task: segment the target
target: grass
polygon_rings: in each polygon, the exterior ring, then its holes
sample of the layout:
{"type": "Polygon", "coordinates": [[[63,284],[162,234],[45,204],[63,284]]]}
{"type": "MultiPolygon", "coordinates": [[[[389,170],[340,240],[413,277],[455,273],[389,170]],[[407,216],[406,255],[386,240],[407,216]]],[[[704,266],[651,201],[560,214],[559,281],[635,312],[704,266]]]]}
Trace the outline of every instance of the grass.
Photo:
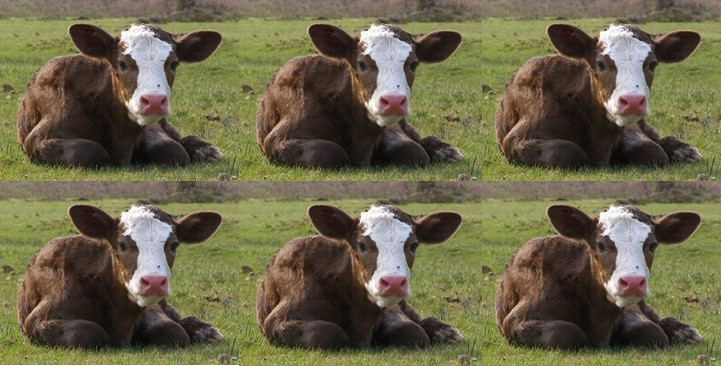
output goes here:
{"type": "MultiPolygon", "coordinates": [[[[437,245],[420,246],[414,265],[409,303],[423,316],[435,316],[457,327],[467,339],[468,343],[452,346],[437,345],[425,350],[407,350],[376,348],[335,352],[310,351],[271,346],[261,333],[255,320],[255,296],[266,267],[272,255],[290,239],[315,234],[314,228],[305,214],[308,206],[319,203],[312,201],[277,201],[247,200],[240,203],[244,209],[240,218],[245,227],[240,234],[242,264],[254,272],[241,275],[240,288],[240,339],[239,344],[241,365],[263,364],[268,365],[294,364],[299,365],[367,365],[371,364],[388,365],[431,365],[454,364],[461,353],[479,359],[481,350],[478,346],[473,347],[474,342],[480,343],[482,335],[479,322],[482,300],[477,284],[481,281],[480,254],[482,250],[479,244],[481,211],[479,203],[453,204],[410,204],[399,206],[411,214],[424,214],[440,210],[451,210],[459,212],[465,219],[458,232],[447,242],[437,245]],[[458,296],[458,302],[448,302],[443,297],[458,296]]],[[[337,206],[354,216],[374,202],[367,200],[331,200],[320,203],[337,206]]]]}
{"type": "Polygon", "coordinates": [[[557,201],[553,200],[524,201],[484,200],[482,217],[483,225],[480,261],[495,273],[479,282],[482,300],[478,320],[480,328],[479,338],[483,364],[526,365],[626,365],[630,364],[669,365],[695,364],[697,356],[704,354],[710,357],[719,358],[718,348],[710,346],[721,339],[721,283],[718,270],[719,256],[716,242],[721,230],[721,216],[718,211],[718,203],[688,204],[646,204],[639,207],[652,214],[663,214],[679,210],[697,211],[702,217],[701,226],[689,240],[681,244],[660,247],[656,253],[650,284],[651,295],[646,299],[662,317],[672,316],[677,317],[697,328],[705,339],[703,343],[694,345],[674,345],[664,350],[632,349],[586,349],[576,352],[548,351],[509,346],[498,330],[495,323],[494,296],[505,266],[513,253],[529,239],[553,234],[552,228],[545,215],[545,208],[552,204],[566,204],[578,207],[588,214],[595,215],[614,201],[600,200],[557,201]]]}
{"type": "Polygon", "coordinates": [[[657,69],[650,101],[651,114],[647,121],[663,136],[675,135],[697,147],[704,157],[705,161],[692,164],[675,164],[665,168],[612,167],[599,169],[586,168],[577,170],[545,169],[509,164],[496,145],[494,128],[497,103],[511,74],[525,63],[529,58],[554,53],[553,49],[545,34],[545,28],[552,23],[566,23],[578,26],[590,34],[595,34],[614,19],[508,20],[490,18],[483,21],[482,41],[483,49],[479,70],[481,83],[491,87],[493,94],[484,93],[480,98],[482,111],[480,151],[483,180],[490,181],[502,180],[599,181],[644,180],[650,181],[669,180],[693,180],[702,173],[712,176],[719,174],[714,162],[721,154],[721,147],[714,143],[721,138],[721,101],[718,90],[719,80],[717,73],[718,45],[721,39],[717,31],[717,23],[654,23],[640,24],[641,28],[651,33],[663,33],[680,29],[692,29],[699,32],[703,39],[700,47],[688,60],[679,64],[662,64],[657,69]]]}
{"type": "MultiPolygon", "coordinates": [[[[33,255],[51,238],[75,234],[74,228],[67,215],[68,207],[79,202],[68,199],[51,201],[15,200],[0,201],[3,208],[0,212],[0,265],[8,265],[14,269],[15,274],[2,273],[0,284],[0,364],[137,364],[148,363],[171,364],[217,364],[219,355],[227,352],[232,357],[238,357],[238,348],[233,346],[240,338],[238,323],[240,301],[237,286],[240,270],[237,240],[240,220],[237,201],[220,204],[167,204],[160,207],[173,214],[188,213],[199,210],[213,210],[223,214],[224,221],[218,231],[205,243],[180,247],[174,264],[172,284],[173,292],[168,301],[184,316],[197,316],[219,328],[226,338],[225,342],[214,344],[200,344],[181,349],[150,347],[106,348],[95,351],[73,350],[32,345],[23,334],[17,322],[16,297],[20,282],[33,255]],[[217,302],[206,301],[205,297],[210,295],[220,298],[217,302]]],[[[127,200],[106,199],[85,201],[80,203],[96,205],[114,216],[134,202],[127,200]]]]}
{"type": "Polygon", "coordinates": [[[409,180],[454,180],[462,173],[480,177],[480,165],[474,163],[481,160],[480,99],[481,95],[478,86],[478,61],[481,55],[481,22],[447,23],[409,23],[400,25],[411,33],[423,33],[441,29],[452,29],[460,32],[464,38],[464,42],[453,56],[442,64],[421,65],[418,70],[411,104],[413,112],[408,121],[423,135],[436,135],[459,148],[467,161],[450,164],[435,164],[426,168],[398,168],[390,167],[346,168],[339,170],[313,170],[274,165],[269,163],[258,147],[255,132],[255,116],[258,104],[263,95],[265,88],[275,71],[293,57],[316,53],[305,31],[310,24],[323,22],[339,26],[351,34],[356,34],[377,19],[305,20],[274,21],[255,19],[248,19],[240,21],[240,57],[241,83],[248,86],[253,92],[246,91],[240,98],[240,150],[238,163],[242,168],[239,178],[243,180],[409,180]]]}
{"type": "Polygon", "coordinates": [[[175,81],[171,103],[173,113],[168,120],[184,135],[196,135],[218,146],[226,157],[225,161],[210,163],[198,163],[178,168],[168,168],[149,165],[124,167],[108,167],[100,169],[85,169],[58,167],[34,164],[21,152],[16,135],[16,114],[27,85],[36,71],[53,57],[77,53],[67,34],[68,25],[80,22],[96,24],[114,36],[137,19],[71,20],[31,20],[10,18],[0,20],[0,44],[4,45],[0,51],[0,84],[8,84],[14,88],[14,94],[0,89],[0,180],[132,180],[168,180],[172,181],[217,179],[219,173],[238,176],[239,128],[238,101],[240,94],[238,87],[239,76],[237,59],[239,44],[237,22],[210,23],[169,23],[160,25],[172,34],[185,33],[199,29],[212,29],[221,32],[224,38],[223,43],[211,58],[200,64],[185,64],[180,66],[175,81]]]}

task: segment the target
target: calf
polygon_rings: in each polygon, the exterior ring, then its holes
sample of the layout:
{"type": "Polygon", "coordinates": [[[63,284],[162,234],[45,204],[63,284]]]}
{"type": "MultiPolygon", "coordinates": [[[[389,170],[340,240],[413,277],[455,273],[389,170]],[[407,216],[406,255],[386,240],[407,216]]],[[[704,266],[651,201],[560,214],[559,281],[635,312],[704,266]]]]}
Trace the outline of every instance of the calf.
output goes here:
{"type": "Polygon", "coordinates": [[[263,153],[273,162],[305,167],[335,168],[348,165],[365,166],[371,164],[426,165],[431,161],[456,161],[464,158],[456,148],[434,136],[423,138],[405,121],[410,112],[410,97],[416,70],[420,62],[440,62],[450,57],[461,43],[461,35],[452,31],[433,32],[416,39],[398,27],[388,25],[372,26],[354,38],[335,26],[316,24],[308,27],[308,34],[320,55],[297,58],[290,61],[274,75],[260,104],[256,119],[257,139],[263,153]]]}
{"type": "Polygon", "coordinates": [[[288,346],[325,349],[348,346],[363,347],[372,344],[411,347],[426,347],[432,342],[458,343],[464,339],[456,329],[436,318],[422,319],[404,299],[410,294],[409,282],[416,251],[420,242],[432,244],[444,242],[455,232],[461,222],[461,216],[452,212],[439,212],[427,215],[416,221],[400,209],[389,206],[373,206],[354,220],[337,208],[326,206],[311,206],[307,212],[320,235],[292,240],[272,258],[258,292],[256,301],[257,321],[262,332],[271,342],[288,346]]]}
{"type": "Polygon", "coordinates": [[[699,342],[702,338],[694,328],[673,317],[661,319],[643,299],[649,294],[648,281],[656,247],[659,242],[672,244],[684,241],[694,232],[700,222],[699,214],[689,212],[675,212],[653,220],[649,215],[634,207],[613,205],[593,220],[578,209],[567,206],[550,206],[547,213],[553,226],[560,235],[533,239],[512,256],[496,294],[496,320],[501,333],[512,343],[533,347],[568,349],[586,346],[602,347],[612,345],[651,346],[665,347],[669,342],[699,342]]]}
{"type": "Polygon", "coordinates": [[[569,168],[587,165],[596,166],[619,164],[662,166],[675,161],[700,161],[701,155],[696,148],[672,136],[661,138],[645,119],[649,112],[650,89],[658,62],[674,63],[682,61],[691,55],[700,42],[700,34],[690,31],[679,31],[668,33],[655,39],[637,27],[626,25],[611,25],[593,39],[581,30],[569,25],[554,24],[548,27],[547,33],[559,55],[531,59],[511,77],[496,113],[496,140],[501,151],[509,161],[536,166],[569,168]]]}
{"type": "Polygon", "coordinates": [[[75,24],[68,29],[73,42],[82,54],[55,58],[37,72],[29,84],[18,113],[18,139],[23,150],[33,161],[55,165],[94,167],[110,164],[125,165],[132,162],[171,165],[185,165],[191,161],[212,161],[224,158],[218,148],[194,136],[182,137],[166,119],[170,111],[171,89],[179,62],[200,62],[209,57],[221,42],[221,34],[211,31],[198,31],[187,34],[176,40],[168,33],[154,25],[133,25],[115,38],[94,25],[75,24]]]}
{"type": "Polygon", "coordinates": [[[92,348],[108,345],[125,347],[131,343],[176,346],[185,346],[191,342],[220,341],[224,338],[218,329],[194,317],[183,318],[164,300],[170,293],[170,276],[179,242],[198,243],[207,240],[221,224],[221,216],[213,212],[198,212],[187,215],[176,221],[167,213],[153,206],[133,206],[114,219],[97,207],[77,205],[69,208],[69,215],[81,235],[53,239],[35,255],[20,286],[17,306],[19,323],[24,333],[32,342],[52,346],[92,348]]]}

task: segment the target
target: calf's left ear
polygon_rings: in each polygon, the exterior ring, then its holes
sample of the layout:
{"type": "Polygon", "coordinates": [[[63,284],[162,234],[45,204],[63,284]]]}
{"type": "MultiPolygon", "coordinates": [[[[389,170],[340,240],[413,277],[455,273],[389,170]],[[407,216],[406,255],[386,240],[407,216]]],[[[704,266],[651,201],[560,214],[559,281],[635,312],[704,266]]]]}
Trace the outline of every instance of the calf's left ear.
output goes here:
{"type": "Polygon", "coordinates": [[[69,208],[68,213],[73,223],[78,230],[80,234],[91,238],[103,240],[110,240],[117,224],[114,219],[102,210],[96,207],[87,205],[74,205],[69,208]]]}
{"type": "Polygon", "coordinates": [[[183,216],[180,220],[176,222],[176,235],[179,241],[181,242],[190,244],[203,242],[213,235],[222,222],[222,218],[220,214],[213,212],[196,212],[183,216]]]}
{"type": "Polygon", "coordinates": [[[451,56],[457,49],[462,41],[462,37],[459,32],[451,31],[437,31],[425,35],[415,41],[416,45],[416,55],[421,62],[431,63],[442,62],[451,56]]]}
{"type": "Polygon", "coordinates": [[[72,24],[68,30],[69,34],[76,48],[83,54],[90,57],[109,59],[112,53],[117,47],[117,40],[100,28],[96,26],[88,24],[72,24]]]}
{"type": "Polygon", "coordinates": [[[701,37],[697,32],[691,31],[674,31],[666,34],[654,40],[655,47],[654,52],[658,60],[662,62],[669,63],[681,62],[693,54],[700,43],[701,37]]]}
{"type": "Polygon", "coordinates": [[[700,216],[696,213],[692,212],[676,212],[665,215],[654,222],[655,226],[655,235],[658,241],[664,243],[674,244],[682,242],[689,238],[695,231],[699,225],[701,220],[700,216]]]}
{"type": "Polygon", "coordinates": [[[595,226],[595,222],[590,217],[580,210],[572,206],[560,205],[553,205],[547,208],[547,215],[557,233],[563,236],[574,239],[581,240],[587,239],[594,230],[595,226]]]}
{"type": "Polygon", "coordinates": [[[416,235],[419,241],[423,243],[434,244],[443,242],[449,239],[456,231],[462,222],[462,218],[458,213],[452,212],[437,212],[426,215],[415,222],[416,228],[416,235]]]}
{"type": "Polygon", "coordinates": [[[176,55],[181,62],[186,62],[190,63],[203,61],[212,55],[222,41],[222,37],[219,32],[211,31],[195,31],[185,35],[176,41],[176,55]]]}
{"type": "Polygon", "coordinates": [[[333,239],[344,240],[350,240],[352,234],[355,229],[356,225],[355,221],[344,212],[336,207],[323,205],[315,205],[308,208],[308,215],[319,234],[333,239]]]}

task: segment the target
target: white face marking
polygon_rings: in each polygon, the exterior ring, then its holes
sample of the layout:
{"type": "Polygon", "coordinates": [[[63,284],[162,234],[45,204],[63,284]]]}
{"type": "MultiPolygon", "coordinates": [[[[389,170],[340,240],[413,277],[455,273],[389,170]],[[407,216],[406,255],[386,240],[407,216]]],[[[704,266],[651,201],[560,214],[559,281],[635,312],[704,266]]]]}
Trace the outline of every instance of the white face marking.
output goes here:
{"type": "Polygon", "coordinates": [[[369,210],[360,214],[360,223],[366,228],[362,235],[371,238],[375,243],[378,250],[376,269],[370,281],[365,284],[368,292],[369,300],[375,303],[380,307],[385,307],[395,305],[403,299],[396,297],[382,297],[380,287],[380,277],[390,275],[405,276],[410,283],[411,272],[405,259],[404,245],[413,230],[412,226],[397,219],[387,207],[372,206],[369,210]]]}
{"type": "MultiPolygon", "coordinates": [[[[406,79],[404,68],[405,62],[412,51],[411,45],[395,37],[394,33],[384,26],[371,25],[369,29],[360,33],[360,42],[366,47],[362,55],[369,55],[376,63],[378,71],[376,87],[372,96],[365,104],[368,111],[368,117],[382,127],[399,122],[405,116],[383,116],[380,98],[385,95],[392,95],[405,96],[409,102],[411,95],[411,90],[406,79]]],[[[409,106],[406,114],[411,114],[409,106]]]]}
{"type": "MultiPolygon", "coordinates": [[[[120,42],[125,46],[124,55],[130,55],[136,63],[138,68],[137,83],[136,89],[130,99],[126,104],[130,118],[142,126],[153,124],[161,119],[164,115],[144,115],[141,107],[140,96],[149,94],[160,95],[165,95],[169,101],[172,93],[165,73],[165,61],[173,50],[172,45],[156,37],[152,31],[143,25],[132,25],[129,29],[121,33],[120,42]]],[[[167,112],[170,113],[169,103],[167,112]]]]}
{"type": "Polygon", "coordinates": [[[644,243],[653,229],[648,224],[638,221],[625,207],[611,206],[607,211],[600,213],[599,222],[604,228],[602,235],[610,238],[614,243],[617,249],[616,258],[616,267],[608,282],[604,284],[610,300],[620,307],[625,307],[636,303],[642,298],[638,297],[623,297],[618,285],[620,276],[643,276],[648,284],[650,272],[646,264],[643,248],[644,243]]]}
{"type": "Polygon", "coordinates": [[[633,33],[623,26],[617,25],[611,25],[608,29],[600,33],[599,42],[604,48],[602,55],[608,55],[615,63],[617,70],[615,89],[609,99],[604,102],[609,119],[614,121],[620,127],[635,123],[649,113],[648,102],[650,95],[650,89],[646,82],[643,68],[644,62],[651,51],[651,45],[633,37],[633,33]],[[640,95],[646,97],[646,114],[641,116],[622,116],[619,98],[625,95],[640,95]]]}
{"type": "MultiPolygon", "coordinates": [[[[121,214],[120,223],[126,228],[122,235],[131,237],[138,247],[137,267],[132,277],[126,285],[131,300],[142,306],[152,305],[162,300],[162,297],[154,296],[141,296],[141,290],[140,277],[148,275],[166,276],[169,284],[171,271],[166,258],[164,249],[165,243],[173,230],[172,226],[158,219],[146,206],[133,206],[121,214]]],[[[168,295],[171,289],[168,285],[168,295]]]]}

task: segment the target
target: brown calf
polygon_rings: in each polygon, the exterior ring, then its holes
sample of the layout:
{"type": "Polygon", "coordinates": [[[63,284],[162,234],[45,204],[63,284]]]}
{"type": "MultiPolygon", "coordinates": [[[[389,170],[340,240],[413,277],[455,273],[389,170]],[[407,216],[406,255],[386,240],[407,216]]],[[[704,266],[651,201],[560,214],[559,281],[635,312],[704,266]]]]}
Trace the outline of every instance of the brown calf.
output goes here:
{"type": "Polygon", "coordinates": [[[461,42],[460,34],[450,31],[433,32],[417,39],[401,29],[390,25],[372,26],[354,38],[339,28],[328,25],[316,24],[309,27],[308,34],[320,55],[292,59],[272,77],[256,116],[257,139],[262,151],[272,162],[307,167],[335,168],[348,165],[365,166],[370,164],[425,165],[432,161],[455,161],[464,158],[457,149],[434,136],[423,138],[404,120],[410,113],[410,96],[417,66],[422,62],[434,63],[443,61],[452,55],[461,42]]]}
{"type": "Polygon", "coordinates": [[[33,257],[19,290],[17,308],[19,322],[24,334],[33,342],[52,346],[92,348],[108,345],[126,346],[132,343],[174,346],[184,346],[192,342],[219,341],[224,338],[217,328],[194,317],[183,318],[164,300],[170,291],[170,273],[179,243],[199,243],[210,237],[221,223],[220,215],[213,212],[198,212],[187,215],[175,222],[169,214],[153,206],[134,206],[115,219],[96,207],[76,205],[69,208],[69,215],[81,235],[53,239],[33,257]]]}
{"type": "Polygon", "coordinates": [[[660,318],[644,299],[647,294],[650,270],[658,243],[679,243],[687,239],[700,224],[700,215],[690,212],[675,212],[654,220],[649,215],[634,207],[624,206],[612,206],[593,219],[577,209],[569,206],[550,206],[547,213],[553,226],[560,235],[533,239],[512,256],[496,294],[496,321],[500,330],[510,343],[534,347],[567,349],[588,346],[602,347],[612,345],[651,346],[665,347],[669,342],[698,342],[702,338],[695,329],[675,318],[660,318]]]}
{"type": "Polygon", "coordinates": [[[497,109],[495,129],[498,147],[509,161],[535,166],[552,167],[606,166],[612,164],[654,165],[665,166],[671,161],[700,161],[701,156],[697,149],[673,136],[661,138],[645,119],[648,114],[648,101],[655,70],[659,62],[669,63],[682,61],[691,55],[700,42],[700,34],[690,31],[671,32],[655,39],[637,27],[626,25],[612,25],[593,38],[579,29],[569,25],[554,24],[548,27],[547,33],[559,55],[531,59],[512,76],[497,109]]]}
{"type": "Polygon", "coordinates": [[[421,318],[405,300],[410,292],[409,285],[411,270],[419,242],[432,244],[445,241],[455,232],[461,222],[461,216],[452,212],[439,212],[427,215],[415,221],[405,212],[390,206],[372,207],[354,220],[338,208],[327,206],[311,206],[307,212],[320,235],[292,240],[272,258],[258,292],[256,301],[257,321],[262,332],[271,342],[288,346],[325,349],[349,346],[389,345],[403,347],[426,347],[432,342],[458,343],[464,339],[456,329],[436,318],[421,318]]]}
{"type": "Polygon", "coordinates": [[[200,62],[209,57],[221,42],[221,34],[211,31],[192,32],[177,39],[158,27],[150,25],[134,25],[122,32],[119,37],[113,37],[95,25],[75,24],[69,28],[70,36],[81,55],[59,57],[51,60],[34,75],[18,111],[18,139],[23,150],[33,161],[56,165],[95,167],[109,164],[124,165],[134,162],[173,165],[184,165],[191,161],[212,161],[224,158],[219,149],[195,136],[182,137],[165,118],[170,112],[169,100],[176,70],[180,62],[200,62]]]}

